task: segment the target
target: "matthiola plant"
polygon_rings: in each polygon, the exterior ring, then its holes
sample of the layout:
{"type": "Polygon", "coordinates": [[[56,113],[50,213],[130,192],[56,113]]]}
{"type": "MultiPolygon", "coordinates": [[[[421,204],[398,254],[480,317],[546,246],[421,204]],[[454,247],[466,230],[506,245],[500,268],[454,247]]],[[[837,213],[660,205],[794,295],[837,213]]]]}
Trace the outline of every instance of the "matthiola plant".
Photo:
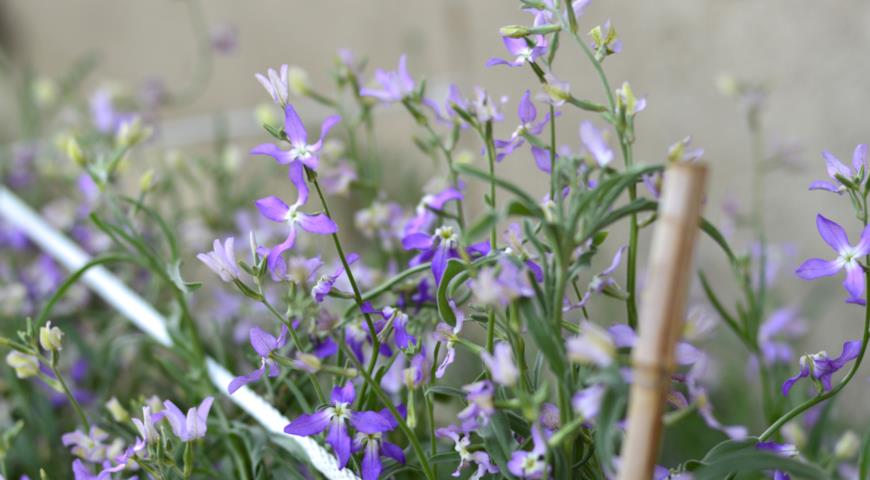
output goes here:
{"type": "MultiPolygon", "coordinates": [[[[637,321],[643,277],[644,230],[653,229],[668,165],[703,161],[704,152],[682,131],[659,157],[635,161],[636,122],[651,114],[628,81],[613,82],[602,65],[635,46],[618,38],[616,22],[591,19],[588,0],[520,0],[523,23],[493,28],[489,69],[523,83],[520,89],[502,92],[476,85],[428,82],[414,55],[400,55],[394,67],[367,69],[367,62],[349,50],[339,51],[330,83],[313,83],[301,67],[285,64],[253,73],[248,88],[267,91],[256,114],[264,139],[237,144],[219,127],[212,154],[199,149],[166,152],[154,163],[161,107],[189,103],[204,84],[177,91],[152,78],[137,96],[104,86],[85,94],[87,101],[63,103],[54,92],[81,88],[40,79],[20,90],[34,93],[39,124],[27,124],[27,139],[58,133],[53,151],[40,143],[18,148],[3,181],[95,258],[76,272],[67,272],[0,213],[0,313],[7,368],[0,407],[0,474],[7,478],[44,473],[51,478],[313,478],[334,468],[371,480],[387,478],[611,479],[631,459],[622,454],[629,386],[638,379],[630,358],[644,331],[637,321]],[[167,339],[147,340],[77,282],[94,267],[109,268],[167,319],[167,339]],[[423,172],[425,156],[434,162],[421,179],[396,179],[379,141],[402,130],[379,126],[379,114],[388,108],[403,113],[419,157],[401,159],[423,172]],[[49,120],[61,109],[78,122],[55,133],[49,120]],[[272,424],[257,424],[233,403],[267,413],[272,424]],[[590,78],[567,78],[568,62],[581,62],[590,78]],[[216,388],[211,379],[220,363],[232,373],[216,388]],[[308,454],[312,440],[334,458],[308,454]],[[521,182],[507,178],[507,167],[525,172],[521,182]]],[[[665,439],[654,479],[785,478],[867,478],[869,437],[833,430],[834,399],[856,377],[870,338],[870,310],[866,306],[870,252],[867,146],[856,146],[850,166],[825,151],[826,179],[810,184],[853,210],[817,213],[816,228],[827,246],[802,263],[788,253],[794,248],[769,241],[764,227],[766,176],[795,162],[790,147],[765,151],[763,133],[764,86],[722,77],[718,86],[744,109],[753,149],[749,207],[723,205],[722,229],[704,217],[699,227],[726,274],[713,277],[707,260],[702,261],[674,358],[677,368],[666,384],[665,439]],[[843,271],[846,313],[864,309],[864,328],[852,325],[840,351],[804,353],[800,341],[817,309],[787,294],[804,279],[821,284],[843,271]]],[[[234,27],[208,28],[194,7],[192,25],[206,48],[195,82],[207,81],[212,54],[231,55],[238,41],[234,27]]],[[[706,215],[715,215],[716,198],[706,199],[706,215]]]]}

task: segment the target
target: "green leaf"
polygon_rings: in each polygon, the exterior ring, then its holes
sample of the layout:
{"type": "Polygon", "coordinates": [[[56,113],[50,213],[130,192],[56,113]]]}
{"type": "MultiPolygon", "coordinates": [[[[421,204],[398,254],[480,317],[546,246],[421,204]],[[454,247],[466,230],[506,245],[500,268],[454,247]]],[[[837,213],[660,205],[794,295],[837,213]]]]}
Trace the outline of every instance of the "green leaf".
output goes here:
{"type": "Polygon", "coordinates": [[[535,216],[543,217],[543,212],[536,200],[522,189],[511,182],[491,175],[472,166],[467,164],[456,165],[456,169],[460,172],[479,179],[494,183],[501,188],[514,194],[526,207],[530,211],[535,212],[535,216]]]}
{"type": "Polygon", "coordinates": [[[539,314],[533,303],[527,299],[518,301],[518,307],[525,321],[529,331],[540,351],[544,356],[548,363],[551,369],[560,378],[566,369],[564,345],[562,341],[561,330],[555,332],[553,327],[544,316],[539,314]]]}
{"type": "Polygon", "coordinates": [[[282,130],[266,123],[264,123],[263,126],[266,131],[272,136],[278,140],[283,140],[284,134],[282,130]]]}
{"type": "Polygon", "coordinates": [[[710,222],[704,218],[702,218],[701,225],[701,230],[709,236],[723,251],[730,260],[732,264],[736,265],[737,263],[736,257],[730,247],[727,241],[718,229],[710,222]]]}
{"type": "Polygon", "coordinates": [[[505,214],[508,216],[515,216],[528,217],[539,218],[536,213],[527,207],[524,203],[517,200],[511,200],[508,204],[505,210],[505,214]]]}
{"type": "Polygon", "coordinates": [[[481,429],[480,434],[484,441],[487,453],[491,456],[492,460],[498,465],[503,475],[508,478],[516,478],[508,474],[507,461],[509,460],[516,445],[510,430],[507,418],[503,411],[497,411],[492,416],[487,426],[481,429]]]}
{"type": "Polygon", "coordinates": [[[462,390],[454,387],[442,386],[431,386],[426,389],[425,394],[431,396],[438,395],[442,395],[454,397],[462,399],[466,398],[466,393],[462,390]]]}
{"type": "Polygon", "coordinates": [[[816,466],[793,458],[789,458],[769,451],[762,450],[752,447],[746,447],[717,456],[716,460],[701,467],[694,472],[694,480],[719,480],[725,478],[730,474],[759,472],[777,470],[793,474],[803,479],[826,479],[830,478],[823,470],[816,466]]]}
{"type": "Polygon", "coordinates": [[[449,259],[436,292],[436,300],[440,317],[448,324],[452,326],[456,323],[455,315],[450,305],[447,296],[447,289],[450,282],[456,275],[466,270],[466,266],[464,262],[456,259],[449,259]]]}
{"type": "Polygon", "coordinates": [[[182,292],[189,293],[197,289],[202,286],[202,283],[196,282],[187,282],[183,280],[180,269],[182,262],[180,259],[168,264],[166,268],[166,272],[167,276],[172,282],[175,287],[182,292]]]}

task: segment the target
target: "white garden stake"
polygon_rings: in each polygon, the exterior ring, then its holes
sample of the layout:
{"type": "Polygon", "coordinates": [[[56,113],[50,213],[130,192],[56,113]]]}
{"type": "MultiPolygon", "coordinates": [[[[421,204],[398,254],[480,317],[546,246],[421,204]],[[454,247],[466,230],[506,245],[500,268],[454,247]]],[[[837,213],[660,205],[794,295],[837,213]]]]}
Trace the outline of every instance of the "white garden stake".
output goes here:
{"type": "MultiPolygon", "coordinates": [[[[74,243],[49,225],[30,208],[5,187],[0,186],[0,216],[27,235],[29,239],[71,272],[77,271],[92,259],[74,243]]],[[[81,281],[106,302],[126,317],[158,343],[169,348],[172,342],[163,316],[104,267],[96,266],[91,268],[81,277],[81,281]]],[[[311,438],[285,434],[282,428],[290,422],[271,405],[247,387],[242,387],[228,398],[271,432],[285,436],[295,443],[307,456],[311,464],[326,478],[336,480],[358,480],[357,476],[348,469],[339,470],[336,458],[311,438]]],[[[208,375],[217,390],[225,394],[233,375],[209,356],[206,360],[208,375]]]]}

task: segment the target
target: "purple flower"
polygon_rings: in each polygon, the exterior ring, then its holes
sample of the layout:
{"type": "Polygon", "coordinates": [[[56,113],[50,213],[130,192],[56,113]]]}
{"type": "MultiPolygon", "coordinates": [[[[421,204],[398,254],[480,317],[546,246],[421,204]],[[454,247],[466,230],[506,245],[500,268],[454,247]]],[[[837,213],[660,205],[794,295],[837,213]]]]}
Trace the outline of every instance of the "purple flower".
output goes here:
{"type": "MultiPolygon", "coordinates": [[[[361,472],[363,480],[378,480],[383,467],[379,457],[385,456],[391,458],[401,464],[405,464],[405,458],[403,450],[398,446],[383,439],[383,433],[376,433],[370,434],[359,432],[355,435],[352,450],[354,453],[364,449],[363,458],[361,464],[361,472]]],[[[386,419],[389,421],[393,419],[386,419]]]]}
{"type": "Polygon", "coordinates": [[[446,342],[446,351],[445,355],[436,371],[435,377],[440,379],[444,376],[446,369],[455,359],[455,344],[459,339],[459,334],[463,328],[464,320],[464,313],[457,309],[454,302],[450,299],[450,306],[455,316],[455,325],[451,328],[447,323],[441,322],[436,326],[432,337],[437,341],[442,342],[446,342]]]}
{"type": "MultiPolygon", "coordinates": [[[[558,23],[560,20],[554,16],[554,10],[553,0],[542,0],[541,4],[543,8],[529,8],[523,10],[534,15],[534,27],[558,23]]],[[[584,14],[586,9],[592,0],[574,0],[571,4],[576,19],[584,14]]],[[[563,15],[564,21],[567,22],[567,11],[563,15]]]]}
{"type": "Polygon", "coordinates": [[[823,151],[822,154],[825,160],[827,173],[833,182],[823,181],[815,181],[810,184],[809,190],[825,190],[840,194],[842,194],[847,188],[836,176],[843,177],[848,180],[853,181],[858,185],[862,184],[867,175],[867,156],[868,146],[865,144],[858,144],[853,152],[852,169],[845,165],[836,157],[828,151],[823,151]]]}
{"type": "Polygon", "coordinates": [[[570,338],[566,341],[566,346],[568,357],[571,361],[585,364],[589,363],[594,364],[600,367],[606,367],[612,363],[617,352],[617,348],[612,338],[606,330],[596,324],[588,321],[584,321],[581,326],[582,330],[580,334],[570,338]]]}
{"type": "Polygon", "coordinates": [[[467,392],[466,399],[469,403],[465,408],[456,415],[462,421],[464,426],[471,428],[471,425],[486,424],[495,411],[493,395],[495,390],[491,381],[483,380],[462,387],[463,391],[467,392]]]}
{"type": "Polygon", "coordinates": [[[801,279],[809,280],[833,275],[843,268],[846,272],[846,277],[843,285],[850,296],[846,301],[850,303],[864,304],[863,296],[865,288],[865,276],[863,267],[859,262],[859,258],[870,253],[870,226],[865,228],[857,245],[851,246],[844,230],[840,225],[819,214],[817,218],[817,228],[823,240],[831,246],[838,255],[836,259],[831,261],[815,258],[806,261],[795,271],[801,279]]]}
{"type": "Polygon", "coordinates": [[[107,459],[107,447],[106,441],[109,437],[109,433],[98,427],[93,424],[87,434],[79,430],[63,434],[61,437],[62,444],[66,447],[71,447],[71,453],[76,456],[92,463],[96,463],[101,462],[107,459]]]}
{"type": "Polygon", "coordinates": [[[813,354],[803,355],[800,359],[800,372],[787,380],[782,387],[782,392],[786,397],[793,385],[801,378],[811,378],[815,382],[820,382],[823,390],[828,392],[832,387],[832,375],[842,368],[848,363],[858,357],[862,346],[861,341],[853,340],[844,342],[842,351],[840,356],[832,359],[828,356],[827,352],[823,351],[813,354]]]}
{"type": "Polygon", "coordinates": [[[581,417],[586,425],[591,425],[593,421],[597,418],[606,390],[605,386],[601,384],[595,384],[577,392],[572,399],[572,407],[581,417]]]}
{"type": "Polygon", "coordinates": [[[465,99],[459,90],[455,85],[451,85],[447,101],[446,108],[448,115],[452,116],[455,109],[465,112],[469,116],[476,118],[479,122],[498,121],[503,120],[503,115],[498,107],[507,101],[507,97],[501,97],[500,101],[496,102],[482,87],[475,87],[475,99],[465,99]]]}
{"type": "Polygon", "coordinates": [[[386,307],[379,311],[374,309],[369,302],[363,304],[362,312],[365,313],[380,315],[386,323],[391,319],[394,332],[396,346],[401,349],[407,349],[416,345],[417,341],[415,337],[407,332],[407,325],[409,319],[407,315],[399,310],[392,307],[386,307]]]}
{"type": "Polygon", "coordinates": [[[470,452],[467,448],[471,445],[470,430],[452,425],[446,428],[438,428],[435,433],[438,438],[448,438],[454,442],[454,450],[460,455],[460,461],[452,475],[458,478],[464,468],[477,464],[477,469],[469,478],[469,480],[478,480],[488,473],[491,474],[498,473],[499,469],[492,463],[489,456],[483,451],[470,452]]]}
{"type": "Polygon", "coordinates": [[[614,152],[607,144],[601,131],[590,121],[583,121],[580,126],[580,137],[584,146],[589,152],[598,165],[602,168],[606,167],[614,158],[614,152]]]}
{"type": "Polygon", "coordinates": [[[280,74],[271,68],[268,69],[267,76],[259,73],[255,73],[255,78],[260,82],[270,95],[276,104],[283,107],[288,105],[289,92],[288,75],[288,65],[285,64],[280,67],[280,74]]]}
{"type": "Polygon", "coordinates": [[[343,469],[351,456],[351,438],[348,433],[347,422],[351,423],[357,431],[367,434],[373,434],[382,433],[393,429],[392,423],[381,414],[375,411],[355,412],[350,409],[355,397],[355,391],[353,385],[349,382],[343,387],[333,387],[330,405],[321,411],[311,414],[302,414],[284,428],[284,432],[291,435],[308,436],[317,434],[328,429],[326,440],[332,447],[339,461],[339,468],[343,469]]]}
{"type": "Polygon", "coordinates": [[[296,211],[304,204],[308,197],[303,197],[301,190],[300,197],[293,205],[289,206],[276,196],[265,197],[257,201],[256,205],[262,215],[272,221],[287,223],[290,228],[285,241],[273,247],[268,251],[267,260],[269,270],[274,271],[280,260],[282,253],[292,248],[295,243],[297,225],[306,231],[322,235],[333,234],[338,231],[338,226],[324,213],[311,215],[296,211]]]}
{"type": "Polygon", "coordinates": [[[209,396],[204,399],[198,407],[193,407],[188,410],[186,417],[180,409],[172,402],[168,400],[164,401],[163,404],[166,410],[165,417],[169,422],[174,434],[180,439],[185,442],[194,440],[205,437],[207,429],[207,417],[213,401],[213,397],[209,396]]]}
{"type": "Polygon", "coordinates": [[[539,425],[536,424],[532,426],[533,448],[531,451],[518,451],[514,452],[507,464],[509,471],[514,475],[520,478],[527,479],[540,479],[546,476],[548,469],[545,457],[547,448],[546,441],[539,425]]]}
{"type": "MultiPolygon", "coordinates": [[[[530,91],[526,90],[520,101],[517,112],[520,123],[509,140],[495,140],[495,146],[498,151],[495,160],[500,161],[525,143],[524,134],[540,135],[546,125],[551,118],[548,112],[541,121],[536,123],[537,115],[537,110],[531,99],[530,91]]],[[[538,155],[547,155],[546,167],[549,168],[549,151],[536,147],[531,147],[536,159],[538,155]]]]}
{"type": "Polygon", "coordinates": [[[375,72],[375,79],[380,85],[382,89],[368,88],[364,87],[360,89],[359,95],[373,97],[383,102],[388,103],[399,102],[414,93],[415,83],[407,70],[407,60],[406,55],[402,55],[399,60],[397,71],[385,71],[379,68],[375,72]]]}
{"type": "Polygon", "coordinates": [[[519,297],[530,297],[535,295],[527,274],[530,269],[537,278],[537,273],[533,267],[537,267],[533,262],[528,261],[524,264],[528,269],[519,267],[511,260],[506,257],[500,257],[497,267],[486,267],[481,269],[470,283],[472,293],[477,301],[483,304],[495,306],[506,306],[519,297]]]}
{"type": "Polygon", "coordinates": [[[333,115],[325,119],[321,126],[321,132],[319,140],[312,144],[308,144],[308,133],[298,114],[292,105],[288,103],[285,108],[285,119],[284,130],[291,147],[288,151],[283,150],[274,144],[268,143],[259,145],[251,150],[251,154],[271,156],[280,164],[289,165],[290,169],[289,175],[291,180],[300,190],[300,197],[302,188],[307,189],[304,182],[304,165],[313,170],[317,170],[319,162],[319,154],[323,147],[324,139],[333,126],[341,120],[340,115],[333,115]]]}
{"type": "MultiPolygon", "coordinates": [[[[405,250],[420,250],[422,251],[411,260],[411,265],[418,265],[427,261],[431,261],[431,267],[436,283],[440,283],[441,278],[450,258],[461,258],[458,251],[459,241],[458,233],[451,226],[442,226],[435,230],[435,234],[431,235],[420,232],[405,236],[401,241],[405,250]]],[[[489,242],[481,242],[468,247],[467,252],[471,255],[486,255],[489,251],[489,242]]]]}
{"type": "Polygon", "coordinates": [[[416,208],[415,216],[409,219],[404,227],[404,234],[405,236],[415,233],[427,231],[438,218],[437,214],[431,210],[439,211],[444,209],[447,202],[463,199],[463,194],[458,190],[452,187],[449,187],[433,195],[426,195],[421,199],[416,208]]]}
{"type": "Polygon", "coordinates": [[[205,264],[213,271],[218,274],[224,282],[229,282],[240,277],[241,273],[237,263],[234,251],[234,237],[228,237],[223,244],[217,239],[214,240],[213,247],[213,251],[204,253],[197,254],[197,258],[205,264]]]}
{"type": "Polygon", "coordinates": [[[519,371],[513,360],[513,354],[511,346],[506,342],[500,342],[495,345],[493,355],[485,351],[481,353],[481,357],[484,363],[490,372],[492,378],[495,382],[508,387],[515,386],[519,376],[519,371]]]}
{"type": "Polygon", "coordinates": [[[804,334],[806,330],[806,323],[799,317],[799,313],[795,308],[786,307],[773,312],[761,325],[758,336],[759,344],[761,348],[764,360],[769,365],[776,363],[789,363],[792,358],[792,349],[789,344],[777,337],[795,338],[804,334]]]}
{"type": "Polygon", "coordinates": [[[289,328],[282,324],[280,334],[277,338],[258,327],[251,328],[249,335],[250,339],[250,343],[260,358],[260,367],[256,370],[248,374],[234,378],[227,387],[228,393],[232,394],[244,385],[258,381],[267,370],[270,377],[278,376],[279,370],[277,363],[269,358],[272,352],[279,350],[286,345],[289,328]]]}
{"type": "Polygon", "coordinates": [[[507,50],[513,58],[513,60],[506,60],[499,58],[492,58],[485,63],[487,67],[498,65],[506,65],[510,67],[519,67],[523,65],[527,62],[532,64],[538,58],[546,54],[547,50],[547,39],[542,35],[538,35],[534,44],[525,38],[519,38],[503,37],[502,40],[507,50]]]}
{"type": "MultiPolygon", "coordinates": [[[[327,274],[323,275],[312,289],[312,296],[317,303],[322,303],[334,286],[339,277],[345,273],[344,264],[340,264],[332,274],[327,274]]],[[[352,264],[359,259],[359,255],[355,253],[350,253],[346,259],[349,265],[352,264]]]]}
{"type": "Polygon", "coordinates": [[[134,115],[128,112],[118,112],[115,108],[111,92],[106,89],[97,89],[91,96],[89,100],[89,104],[92,120],[96,129],[102,133],[107,134],[115,134],[121,125],[133,119],[134,115]]]}

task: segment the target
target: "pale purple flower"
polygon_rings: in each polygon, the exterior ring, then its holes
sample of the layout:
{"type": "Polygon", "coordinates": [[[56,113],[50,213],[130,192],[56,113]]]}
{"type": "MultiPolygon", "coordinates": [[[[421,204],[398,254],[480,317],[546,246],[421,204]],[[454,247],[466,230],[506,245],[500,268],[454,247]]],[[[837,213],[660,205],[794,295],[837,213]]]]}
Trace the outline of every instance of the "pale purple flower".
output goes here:
{"type": "Polygon", "coordinates": [[[351,438],[348,432],[347,421],[359,432],[367,434],[373,434],[382,433],[393,429],[393,424],[380,413],[373,411],[355,412],[350,408],[355,399],[355,389],[349,381],[344,387],[333,387],[329,406],[318,412],[300,415],[284,428],[284,432],[291,435],[308,436],[315,435],[327,430],[326,442],[331,445],[338,459],[339,468],[343,469],[349,460],[351,453],[351,438]]]}
{"type": "Polygon", "coordinates": [[[595,384],[577,392],[572,399],[572,407],[581,417],[586,425],[592,425],[599,413],[604,396],[606,392],[606,387],[601,384],[595,384]]]}
{"type": "Polygon", "coordinates": [[[455,188],[448,187],[435,194],[426,195],[421,199],[416,208],[415,216],[409,219],[405,225],[403,231],[406,236],[413,233],[426,232],[438,218],[437,214],[431,210],[439,211],[443,210],[446,204],[451,201],[459,201],[463,199],[463,194],[455,188]]]}
{"type": "Polygon", "coordinates": [[[269,67],[266,75],[256,73],[255,77],[267,91],[277,105],[284,107],[288,104],[289,94],[288,71],[288,65],[285,64],[280,66],[280,73],[269,67]]]}
{"type": "MultiPolygon", "coordinates": [[[[332,274],[325,274],[319,279],[317,283],[312,289],[312,296],[317,303],[322,303],[326,297],[333,288],[335,283],[345,272],[344,264],[342,262],[332,274]]],[[[346,258],[349,265],[352,264],[359,259],[359,255],[355,253],[351,253],[346,258]]]]}
{"type": "Polygon", "coordinates": [[[267,263],[270,271],[274,271],[280,261],[282,253],[292,248],[295,243],[297,226],[308,232],[324,235],[333,234],[338,231],[338,226],[324,213],[313,215],[306,214],[298,211],[307,199],[307,195],[303,196],[300,190],[300,196],[296,203],[289,206],[276,196],[265,197],[257,201],[256,205],[261,214],[270,220],[288,224],[289,228],[288,235],[284,241],[268,250],[267,263]]]}
{"type": "Polygon", "coordinates": [[[86,461],[93,463],[98,463],[108,459],[107,452],[108,446],[105,442],[109,439],[109,434],[104,430],[94,425],[93,424],[87,434],[79,430],[63,434],[61,437],[62,444],[66,447],[70,447],[72,454],[86,461]]]}
{"type": "Polygon", "coordinates": [[[96,129],[102,133],[114,135],[119,129],[121,125],[132,120],[135,115],[129,112],[118,112],[115,107],[111,92],[102,88],[95,91],[91,96],[89,100],[90,111],[92,120],[96,129]]]}
{"type": "Polygon", "coordinates": [[[589,34],[592,38],[592,49],[596,51],[596,55],[600,60],[609,55],[621,52],[622,48],[622,44],[621,40],[617,38],[616,32],[609,19],[602,25],[598,26],[591,30],[589,34]]]}
{"type": "Polygon", "coordinates": [[[185,416],[183,412],[172,402],[168,400],[163,402],[165,409],[165,417],[170,424],[173,432],[179,439],[186,442],[198,439],[204,437],[207,431],[207,417],[213,402],[213,397],[209,396],[204,399],[199,406],[190,408],[185,416]]]}
{"type": "Polygon", "coordinates": [[[144,442],[149,443],[159,439],[159,434],[155,426],[156,422],[160,421],[165,415],[165,411],[163,411],[152,414],[151,407],[147,405],[142,408],[142,419],[134,418],[132,420],[139,434],[139,436],[144,442]]]}
{"type": "Polygon", "coordinates": [[[614,157],[614,153],[605,140],[602,132],[590,121],[583,121],[580,126],[580,137],[583,144],[595,160],[599,167],[603,168],[609,165],[614,157]]]}
{"type": "MultiPolygon", "coordinates": [[[[533,24],[535,27],[557,23],[561,20],[554,17],[554,9],[553,0],[541,0],[542,8],[528,8],[523,10],[534,15],[534,20],[533,24]]],[[[586,9],[592,0],[575,0],[571,2],[575,17],[578,18],[584,14],[586,9]]],[[[567,23],[567,12],[563,12],[563,17],[567,23]]]]}
{"type": "MultiPolygon", "coordinates": [[[[383,468],[380,458],[383,456],[391,458],[400,464],[405,464],[405,458],[403,450],[398,446],[385,440],[382,433],[366,433],[358,432],[354,438],[352,452],[364,451],[361,467],[362,480],[377,480],[383,468]]],[[[390,417],[387,421],[392,421],[390,417]]]]}
{"type": "Polygon", "coordinates": [[[605,367],[611,364],[614,360],[617,351],[617,347],[612,338],[606,330],[596,324],[588,321],[584,321],[581,326],[581,333],[568,339],[566,345],[568,359],[574,362],[585,364],[593,364],[601,367],[605,367]]]}
{"type": "Polygon", "coordinates": [[[280,333],[277,338],[267,332],[256,326],[252,327],[249,334],[251,345],[260,357],[260,367],[249,374],[234,378],[227,387],[228,393],[232,394],[244,385],[258,381],[267,370],[270,377],[276,377],[279,372],[279,368],[276,362],[270,358],[271,353],[282,348],[286,345],[289,332],[288,326],[282,324],[280,333]]]}
{"type": "Polygon", "coordinates": [[[491,416],[495,413],[494,401],[493,396],[495,392],[494,386],[492,382],[488,380],[484,380],[463,386],[462,390],[466,392],[466,398],[468,405],[456,415],[462,421],[464,426],[469,426],[479,424],[486,424],[491,416]]]}
{"type": "Polygon", "coordinates": [[[405,98],[414,94],[415,82],[408,72],[407,67],[407,59],[406,55],[402,55],[399,60],[397,71],[387,71],[380,69],[375,70],[375,81],[380,84],[381,89],[364,87],[360,89],[360,95],[372,97],[386,103],[400,102],[405,98]]]}
{"type": "Polygon", "coordinates": [[[507,257],[501,257],[497,266],[482,268],[470,283],[471,290],[476,300],[483,304],[497,306],[506,306],[518,298],[534,296],[534,292],[527,274],[530,270],[537,280],[539,276],[538,266],[528,259],[524,264],[526,268],[522,268],[507,257]]]}
{"type": "Polygon", "coordinates": [[[811,378],[815,382],[820,382],[823,390],[828,392],[832,387],[832,375],[841,369],[848,363],[857,358],[860,353],[862,345],[861,341],[854,340],[844,342],[842,351],[839,357],[834,358],[830,358],[826,351],[801,356],[800,361],[800,371],[794,376],[790,378],[783,384],[782,389],[783,395],[787,396],[790,390],[795,383],[802,378],[811,378]]]}
{"type": "Polygon", "coordinates": [[[868,146],[865,144],[858,144],[854,150],[851,168],[845,165],[836,157],[827,150],[822,152],[826,165],[827,173],[833,182],[823,181],[815,181],[810,184],[809,190],[825,190],[841,194],[848,188],[836,177],[840,176],[857,184],[861,185],[867,177],[867,168],[868,170],[867,158],[868,146]]]}
{"type": "Polygon", "coordinates": [[[475,93],[475,98],[469,99],[462,96],[459,88],[451,84],[446,104],[446,109],[449,116],[453,116],[455,110],[459,110],[483,123],[490,121],[497,122],[503,120],[503,115],[499,106],[507,101],[507,97],[503,97],[497,102],[488,94],[486,90],[478,86],[474,87],[475,93]]]}
{"type": "Polygon", "coordinates": [[[352,163],[346,160],[339,160],[333,164],[324,166],[318,174],[319,182],[325,193],[332,195],[346,195],[349,193],[351,184],[359,178],[356,169],[352,163]]]}
{"type": "Polygon", "coordinates": [[[518,451],[514,452],[507,464],[509,471],[514,475],[520,478],[527,479],[540,479],[546,477],[548,470],[548,466],[545,459],[547,448],[546,441],[539,425],[535,424],[532,427],[533,449],[530,451],[518,451]]]}
{"type": "Polygon", "coordinates": [[[505,342],[500,342],[495,345],[493,355],[485,351],[481,353],[481,358],[484,363],[490,372],[492,379],[497,383],[509,387],[514,386],[519,378],[519,371],[513,359],[513,352],[509,343],[505,342]]]}
{"type": "Polygon", "coordinates": [[[837,254],[837,258],[831,261],[815,258],[806,261],[795,271],[801,279],[809,280],[833,275],[844,268],[846,272],[846,276],[843,286],[850,295],[846,302],[864,305],[862,297],[865,290],[865,274],[859,258],[870,254],[870,226],[864,228],[858,244],[854,246],[850,245],[847,235],[841,226],[819,214],[817,218],[817,227],[822,238],[837,254]]]}
{"type": "Polygon", "coordinates": [[[510,67],[518,67],[522,66],[526,63],[534,63],[536,59],[546,54],[547,50],[547,41],[545,35],[535,35],[536,39],[533,43],[525,38],[519,38],[503,37],[502,40],[512,59],[508,60],[500,58],[492,58],[485,63],[487,67],[498,65],[506,65],[510,67]]]}
{"type": "MultiPolygon", "coordinates": [[[[536,135],[540,135],[546,125],[550,120],[549,113],[545,114],[542,120],[536,123],[537,115],[537,110],[531,98],[530,90],[526,90],[519,103],[518,110],[519,125],[508,140],[494,140],[497,151],[496,160],[500,161],[525,143],[524,134],[536,135]]],[[[536,150],[547,155],[547,165],[549,168],[549,151],[532,146],[532,150],[536,159],[541,153],[535,153],[536,150]]]]}
{"type": "Polygon", "coordinates": [[[204,253],[197,254],[197,258],[212,270],[219,275],[223,282],[229,282],[239,278],[241,273],[236,260],[234,249],[234,238],[230,237],[225,240],[223,244],[217,239],[214,240],[213,247],[213,251],[204,253]]]}
{"type": "Polygon", "coordinates": [[[289,165],[289,178],[300,191],[300,196],[304,196],[301,190],[306,189],[305,197],[307,198],[307,188],[304,177],[304,166],[316,171],[319,164],[319,155],[323,147],[325,137],[329,132],[342,118],[338,115],[333,115],[326,118],[321,126],[320,138],[313,144],[308,144],[308,133],[298,114],[292,105],[288,103],[285,108],[285,119],[284,130],[290,145],[290,150],[283,150],[277,145],[270,143],[261,144],[253,148],[250,153],[254,155],[264,155],[273,157],[278,164],[289,165]]]}
{"type": "Polygon", "coordinates": [[[798,310],[792,307],[784,307],[773,312],[760,326],[758,338],[764,360],[769,366],[778,363],[789,363],[793,355],[791,346],[784,339],[792,339],[802,336],[807,330],[806,324],[799,316],[798,310]]]}
{"type": "Polygon", "coordinates": [[[438,438],[446,438],[454,441],[454,449],[459,455],[460,461],[452,476],[459,477],[464,468],[476,465],[477,469],[469,478],[469,480],[478,480],[487,474],[494,474],[499,472],[499,468],[492,464],[489,456],[483,451],[470,452],[467,448],[471,445],[470,430],[465,428],[460,428],[454,425],[450,425],[449,427],[437,429],[435,433],[438,438]]]}
{"type": "Polygon", "coordinates": [[[451,328],[447,323],[441,322],[436,325],[433,337],[436,341],[442,342],[446,342],[446,351],[445,355],[437,369],[435,376],[440,379],[444,376],[447,367],[455,361],[455,343],[457,342],[464,323],[464,312],[456,308],[455,303],[450,299],[450,306],[453,311],[455,318],[455,325],[451,328]]]}

